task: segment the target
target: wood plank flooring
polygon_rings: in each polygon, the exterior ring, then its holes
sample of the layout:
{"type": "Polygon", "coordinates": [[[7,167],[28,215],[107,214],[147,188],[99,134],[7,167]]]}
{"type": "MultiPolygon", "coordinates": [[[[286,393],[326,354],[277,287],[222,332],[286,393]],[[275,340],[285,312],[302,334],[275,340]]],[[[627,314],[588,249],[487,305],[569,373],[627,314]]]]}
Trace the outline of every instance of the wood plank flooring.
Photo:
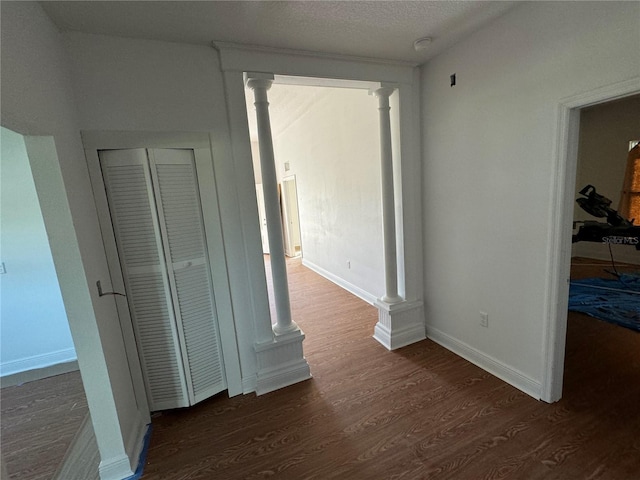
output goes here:
{"type": "MultiPolygon", "coordinates": [[[[579,314],[570,314],[568,327],[564,398],[553,406],[535,400],[428,340],[390,353],[371,338],[378,311],[305,268],[297,261],[288,262],[293,318],[306,333],[305,351],[314,379],[263,396],[247,395],[229,399],[223,393],[194,407],[154,414],[151,442],[143,480],[328,479],[494,479],[631,480],[640,478],[640,334],[579,314]]],[[[13,479],[49,479],[39,466],[58,447],[57,440],[43,441],[44,429],[36,427],[26,411],[33,405],[54,416],[56,411],[74,412],[81,404],[73,399],[81,385],[79,377],[54,377],[41,394],[9,400],[4,388],[2,392],[2,445],[13,479]],[[23,440],[10,440],[6,411],[18,418],[17,430],[23,429],[23,440]],[[31,464],[18,473],[14,469],[31,464]]],[[[575,276],[603,275],[603,267],[583,261],[575,276]]],[[[50,438],[63,438],[72,427],[63,422],[62,426],[48,428],[50,438]]]]}
{"type": "Polygon", "coordinates": [[[0,389],[1,414],[0,431],[2,452],[10,478],[24,480],[51,480],[88,411],[87,403],[79,371],[77,371],[15,386],[0,389]]]}
{"type": "Polygon", "coordinates": [[[600,479],[623,480],[640,479],[640,335],[579,314],[570,314],[568,333],[564,400],[551,406],[535,400],[428,340],[389,353],[371,337],[378,311],[295,262],[289,264],[293,318],[306,333],[305,350],[313,375],[312,380],[259,397],[249,395],[228,399],[223,394],[190,409],[163,412],[153,420],[154,427],[144,479],[380,479],[600,479]]]}

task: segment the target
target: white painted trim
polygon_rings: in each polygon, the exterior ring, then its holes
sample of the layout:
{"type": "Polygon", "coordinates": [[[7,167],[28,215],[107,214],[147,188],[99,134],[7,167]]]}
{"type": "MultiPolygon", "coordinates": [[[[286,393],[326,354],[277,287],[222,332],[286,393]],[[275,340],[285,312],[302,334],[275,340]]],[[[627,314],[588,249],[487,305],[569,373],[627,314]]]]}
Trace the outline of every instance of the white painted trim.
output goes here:
{"type": "Polygon", "coordinates": [[[561,399],[566,337],[569,269],[571,258],[571,227],[573,219],[573,196],[575,192],[575,180],[577,164],[577,144],[579,129],[579,109],[589,106],[625,97],[640,92],[640,77],[635,77],[626,81],[589,91],[561,100],[558,107],[558,119],[556,127],[556,141],[553,160],[551,195],[551,209],[549,213],[548,260],[548,270],[546,290],[546,300],[543,330],[542,374],[540,398],[548,403],[561,399]]]}
{"type": "Polygon", "coordinates": [[[258,379],[256,387],[256,395],[262,395],[312,378],[307,360],[303,358],[286,364],[280,365],[276,368],[268,372],[263,372],[260,379],[258,379]]]}
{"type": "Polygon", "coordinates": [[[79,365],[77,359],[69,362],[60,363],[42,368],[35,369],[4,376],[1,379],[1,387],[21,385],[28,382],[35,381],[55,376],[77,371],[79,370],[79,365]]]}
{"type": "Polygon", "coordinates": [[[32,356],[10,361],[0,364],[0,377],[3,377],[37,369],[41,369],[63,363],[67,363],[77,360],[76,352],[74,348],[69,348],[51,352],[32,356]]]}
{"type": "Polygon", "coordinates": [[[135,426],[130,431],[126,441],[125,448],[127,455],[130,460],[133,472],[137,470],[138,466],[144,446],[145,438],[147,433],[150,428],[150,423],[145,422],[144,418],[139,414],[137,417],[135,426]]]}
{"type": "Polygon", "coordinates": [[[472,363],[518,389],[538,400],[540,400],[541,384],[523,373],[501,362],[500,361],[477,350],[467,344],[456,339],[435,328],[427,326],[427,337],[440,345],[472,363]]]}
{"type": "Polygon", "coordinates": [[[98,468],[100,477],[101,480],[121,480],[132,476],[135,472],[133,471],[129,462],[129,458],[124,453],[107,461],[101,460],[98,468]]]}
{"type": "Polygon", "coordinates": [[[306,336],[299,328],[293,332],[275,336],[273,341],[254,344],[254,349],[258,358],[258,371],[256,375],[256,394],[261,395],[311,378],[310,368],[303,354],[302,343],[306,336]]]}
{"type": "Polygon", "coordinates": [[[228,393],[230,397],[241,394],[241,371],[233,307],[228,276],[228,266],[224,244],[220,206],[218,199],[218,184],[212,158],[213,146],[209,148],[194,149],[201,202],[206,206],[202,207],[205,224],[209,264],[215,299],[215,305],[220,333],[220,340],[224,362],[224,368],[228,393]],[[205,188],[210,184],[216,185],[215,189],[205,188]]]}
{"type": "Polygon", "coordinates": [[[373,338],[390,351],[392,351],[412,344],[426,339],[424,325],[410,325],[398,330],[391,331],[387,326],[379,322],[375,325],[373,338]]]}
{"type": "Polygon", "coordinates": [[[213,45],[220,55],[221,68],[223,72],[268,72],[277,75],[310,77],[331,78],[345,80],[358,80],[380,82],[395,82],[409,84],[413,81],[413,70],[418,66],[414,64],[391,64],[382,60],[352,57],[344,57],[340,58],[318,54],[314,52],[268,49],[258,47],[249,49],[233,45],[218,42],[213,45]]]}
{"type": "Polygon", "coordinates": [[[302,261],[302,265],[310,269],[363,300],[373,306],[377,300],[376,296],[354,285],[338,276],[303,258],[302,261]]]}
{"type": "Polygon", "coordinates": [[[211,41],[211,46],[217,50],[222,49],[245,51],[251,53],[262,53],[280,55],[292,55],[323,59],[353,62],[358,63],[368,63],[388,65],[392,66],[417,67],[420,63],[407,61],[359,56],[354,56],[297,49],[292,49],[280,48],[257,45],[218,41],[211,41]]]}
{"type": "Polygon", "coordinates": [[[274,84],[287,85],[306,86],[356,89],[373,90],[381,87],[379,82],[343,79],[337,79],[317,77],[291,76],[287,75],[274,75],[274,84]]]}
{"type": "Polygon", "coordinates": [[[121,480],[134,475],[137,468],[144,445],[145,436],[150,426],[145,423],[141,415],[137,415],[136,421],[128,435],[126,440],[125,453],[107,460],[101,460],[99,467],[100,480],[121,480]]]}
{"type": "Polygon", "coordinates": [[[257,388],[257,379],[255,374],[254,374],[249,377],[243,378],[242,382],[243,394],[247,394],[255,392],[257,388]]]}

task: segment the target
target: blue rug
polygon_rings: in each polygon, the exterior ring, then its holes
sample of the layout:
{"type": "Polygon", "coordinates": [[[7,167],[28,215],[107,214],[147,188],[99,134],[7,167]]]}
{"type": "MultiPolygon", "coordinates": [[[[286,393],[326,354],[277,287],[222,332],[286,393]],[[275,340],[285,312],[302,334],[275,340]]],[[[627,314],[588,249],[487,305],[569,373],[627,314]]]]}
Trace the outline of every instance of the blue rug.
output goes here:
{"type": "Polygon", "coordinates": [[[640,332],[640,275],[623,274],[617,279],[590,278],[571,281],[569,297],[569,310],[584,313],[591,316],[614,324],[640,332]]]}

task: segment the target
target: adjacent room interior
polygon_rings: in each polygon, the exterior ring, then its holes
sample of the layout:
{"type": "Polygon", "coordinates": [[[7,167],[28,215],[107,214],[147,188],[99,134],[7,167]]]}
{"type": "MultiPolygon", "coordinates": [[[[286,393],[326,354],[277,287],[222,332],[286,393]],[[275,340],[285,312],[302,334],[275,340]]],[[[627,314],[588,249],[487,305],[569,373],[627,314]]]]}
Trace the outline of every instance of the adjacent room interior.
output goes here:
{"type": "Polygon", "coordinates": [[[0,286],[2,290],[0,367],[2,390],[2,450],[5,458],[20,458],[18,462],[7,462],[13,475],[26,475],[30,478],[52,478],[88,412],[88,408],[63,301],[24,138],[15,132],[0,128],[2,154],[0,158],[2,174],[2,216],[0,240],[2,251],[0,286]]]}
{"type": "MultiPolygon", "coordinates": [[[[384,294],[379,137],[376,98],[365,88],[298,85],[313,80],[283,77],[269,89],[269,101],[285,250],[285,255],[290,258],[301,257],[301,263],[371,304],[384,294]]],[[[251,90],[247,89],[247,108],[263,247],[263,252],[268,255],[267,226],[264,205],[256,119],[251,90]]]]}

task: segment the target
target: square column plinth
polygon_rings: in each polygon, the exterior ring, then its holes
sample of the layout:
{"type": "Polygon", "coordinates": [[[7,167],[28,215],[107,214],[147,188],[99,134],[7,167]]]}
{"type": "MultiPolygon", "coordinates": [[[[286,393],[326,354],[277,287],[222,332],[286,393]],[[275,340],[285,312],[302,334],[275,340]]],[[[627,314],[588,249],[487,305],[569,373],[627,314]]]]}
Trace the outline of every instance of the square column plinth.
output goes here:
{"type": "Polygon", "coordinates": [[[280,335],[274,335],[274,340],[254,345],[257,357],[256,394],[261,395],[311,378],[310,368],[303,353],[302,343],[305,337],[301,330],[297,329],[296,331],[280,335]]]}
{"type": "Polygon", "coordinates": [[[394,350],[425,339],[426,335],[423,304],[421,301],[410,302],[406,301],[389,304],[380,299],[374,302],[379,311],[379,320],[375,327],[374,338],[389,350],[394,350]]]}

